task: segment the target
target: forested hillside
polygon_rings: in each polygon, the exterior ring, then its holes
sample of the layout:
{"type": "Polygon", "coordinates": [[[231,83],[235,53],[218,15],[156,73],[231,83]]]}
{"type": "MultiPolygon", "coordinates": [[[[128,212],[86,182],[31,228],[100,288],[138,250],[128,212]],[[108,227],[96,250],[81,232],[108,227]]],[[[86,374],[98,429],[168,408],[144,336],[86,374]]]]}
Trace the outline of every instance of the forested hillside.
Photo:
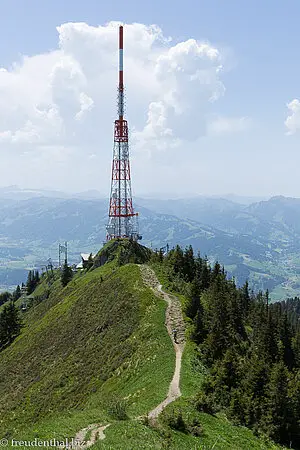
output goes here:
{"type": "Polygon", "coordinates": [[[196,409],[213,414],[222,411],[235,423],[249,427],[256,433],[266,435],[280,443],[293,448],[300,448],[300,334],[299,317],[300,303],[298,298],[270,305],[268,292],[255,294],[249,291],[248,282],[241,288],[236,287],[234,280],[227,278],[223,267],[218,262],[211,268],[206,260],[194,255],[191,247],[184,251],[178,246],[165,257],[157,254],[158,267],[169,289],[183,294],[186,298],[184,309],[190,323],[190,338],[196,344],[200,362],[207,368],[206,377],[196,397],[196,409]]]}

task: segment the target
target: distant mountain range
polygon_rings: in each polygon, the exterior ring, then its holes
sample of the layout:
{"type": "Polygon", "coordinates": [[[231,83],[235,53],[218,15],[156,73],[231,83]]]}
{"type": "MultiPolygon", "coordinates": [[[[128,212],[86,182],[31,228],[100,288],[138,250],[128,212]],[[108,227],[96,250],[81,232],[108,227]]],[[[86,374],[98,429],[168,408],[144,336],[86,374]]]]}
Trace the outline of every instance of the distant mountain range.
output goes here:
{"type": "MultiPolygon", "coordinates": [[[[144,198],[137,198],[136,203],[140,219],[140,226],[144,244],[158,249],[167,243],[171,246],[178,244],[185,246],[190,244],[203,255],[208,255],[212,262],[218,259],[225,267],[230,276],[235,276],[239,285],[248,278],[253,289],[269,289],[274,300],[300,294],[300,199],[279,196],[249,204],[246,199],[244,204],[235,202],[227,198],[201,197],[167,200],[144,198]]],[[[78,263],[80,252],[95,252],[101,247],[105,236],[108,200],[92,198],[98,195],[97,191],[76,194],[73,198],[68,194],[52,191],[23,190],[16,187],[0,189],[0,285],[4,288],[24,280],[28,269],[45,264],[50,256],[56,262],[58,242],[68,241],[70,260],[78,263]]]]}

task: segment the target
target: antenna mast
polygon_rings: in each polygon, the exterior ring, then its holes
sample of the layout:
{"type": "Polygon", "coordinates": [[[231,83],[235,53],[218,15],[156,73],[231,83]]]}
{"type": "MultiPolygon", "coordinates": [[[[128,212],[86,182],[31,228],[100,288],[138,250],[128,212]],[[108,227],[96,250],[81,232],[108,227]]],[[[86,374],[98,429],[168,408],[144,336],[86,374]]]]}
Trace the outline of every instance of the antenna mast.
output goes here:
{"type": "Polygon", "coordinates": [[[130,238],[137,240],[143,238],[139,235],[138,226],[138,213],[135,213],[132,200],[130,166],[128,139],[128,124],[124,117],[124,91],[123,68],[123,26],[119,26],[119,75],[118,98],[118,118],[115,122],[114,129],[114,146],[112,168],[112,174],[109,210],[109,219],[107,227],[107,240],[118,238],[130,238]]]}

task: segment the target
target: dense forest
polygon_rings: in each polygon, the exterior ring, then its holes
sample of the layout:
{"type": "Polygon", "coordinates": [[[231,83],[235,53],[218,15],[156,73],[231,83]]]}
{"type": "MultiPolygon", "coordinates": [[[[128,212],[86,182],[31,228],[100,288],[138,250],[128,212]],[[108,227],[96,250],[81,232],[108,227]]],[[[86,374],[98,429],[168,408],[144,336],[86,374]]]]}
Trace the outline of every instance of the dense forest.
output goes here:
{"type": "Polygon", "coordinates": [[[248,282],[241,288],[236,287],[234,279],[227,279],[224,269],[218,262],[211,268],[206,258],[194,255],[192,246],[183,250],[178,246],[165,255],[158,251],[152,260],[161,266],[169,289],[184,294],[187,299],[185,313],[190,323],[190,337],[197,345],[199,357],[208,371],[205,381],[196,396],[196,406],[199,410],[213,414],[219,411],[224,411],[229,419],[235,423],[250,427],[255,433],[266,435],[277,442],[296,449],[300,448],[300,328],[299,324],[300,302],[298,298],[276,303],[270,305],[268,292],[255,294],[249,291],[248,282]]]}

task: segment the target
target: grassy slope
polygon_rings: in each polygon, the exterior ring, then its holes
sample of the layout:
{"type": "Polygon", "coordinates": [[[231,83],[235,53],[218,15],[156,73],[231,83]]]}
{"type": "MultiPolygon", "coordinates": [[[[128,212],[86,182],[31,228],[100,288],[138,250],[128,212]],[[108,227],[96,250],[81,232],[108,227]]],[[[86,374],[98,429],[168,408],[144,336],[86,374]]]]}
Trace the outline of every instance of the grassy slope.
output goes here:
{"type": "Polygon", "coordinates": [[[78,275],[65,289],[61,289],[58,281],[54,283],[50,297],[24,315],[25,326],[21,335],[10,347],[0,354],[0,393],[2,400],[0,407],[0,435],[24,438],[37,436],[45,438],[70,436],[90,423],[110,420],[107,410],[112,392],[127,399],[129,417],[144,414],[160,402],[167,390],[175,359],[171,343],[164,326],[165,303],[155,297],[142,283],[138,266],[128,265],[115,270],[107,265],[82,276],[78,275]]]}
{"type": "MultiPolygon", "coordinates": [[[[232,426],[223,418],[196,413],[189,400],[201,382],[202,375],[194,370],[194,349],[191,343],[185,348],[182,365],[182,398],[169,407],[169,411],[181,409],[187,420],[198,414],[205,433],[199,438],[162,428],[156,429],[149,428],[136,418],[147,413],[165,397],[173,374],[175,359],[172,345],[164,325],[166,304],[143,286],[138,266],[132,264],[119,268],[112,262],[87,274],[78,274],[66,288],[62,289],[58,279],[51,287],[50,297],[24,314],[25,326],[21,335],[10,347],[0,354],[0,393],[2,401],[0,407],[0,436],[18,439],[62,439],[73,436],[81,429],[92,423],[112,423],[105,433],[106,439],[95,444],[94,448],[121,450],[157,449],[164,448],[176,449],[211,448],[219,438],[216,449],[264,449],[272,447],[258,441],[249,430],[232,426]],[[112,397],[126,398],[128,420],[122,421],[115,420],[108,412],[112,397]]],[[[45,279],[34,294],[41,295],[48,287],[45,279]]]]}

